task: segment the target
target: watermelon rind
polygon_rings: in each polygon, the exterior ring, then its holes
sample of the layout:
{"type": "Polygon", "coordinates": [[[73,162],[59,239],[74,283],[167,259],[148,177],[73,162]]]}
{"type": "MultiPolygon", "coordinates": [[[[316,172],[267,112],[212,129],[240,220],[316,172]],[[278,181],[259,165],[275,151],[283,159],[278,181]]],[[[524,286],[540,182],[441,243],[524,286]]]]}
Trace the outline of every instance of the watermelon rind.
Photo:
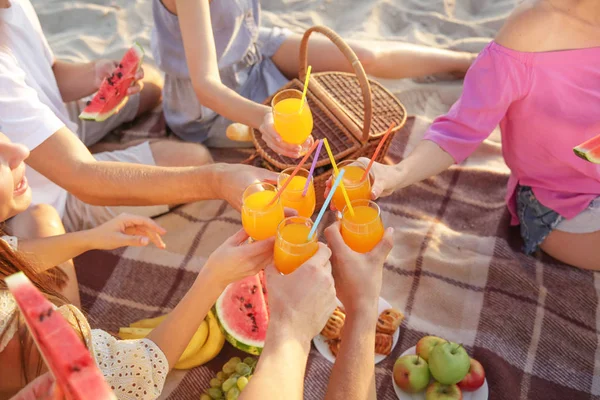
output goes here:
{"type": "Polygon", "coordinates": [[[229,327],[224,318],[222,318],[223,312],[221,308],[221,300],[223,297],[222,295],[217,301],[213,308],[213,311],[226,340],[234,347],[244,352],[254,355],[260,355],[264,346],[264,341],[254,341],[250,339],[237,337],[233,332],[233,328],[229,327]]]}
{"type": "Polygon", "coordinates": [[[125,96],[121,102],[115,107],[107,112],[103,113],[92,113],[82,112],[79,116],[80,119],[85,120],[99,122],[103,122],[117,113],[124,107],[128,100],[130,96],[125,96]]]}
{"type": "Polygon", "coordinates": [[[598,135],[573,148],[574,153],[579,157],[589,162],[596,164],[600,164],[600,135],[598,135]]]}

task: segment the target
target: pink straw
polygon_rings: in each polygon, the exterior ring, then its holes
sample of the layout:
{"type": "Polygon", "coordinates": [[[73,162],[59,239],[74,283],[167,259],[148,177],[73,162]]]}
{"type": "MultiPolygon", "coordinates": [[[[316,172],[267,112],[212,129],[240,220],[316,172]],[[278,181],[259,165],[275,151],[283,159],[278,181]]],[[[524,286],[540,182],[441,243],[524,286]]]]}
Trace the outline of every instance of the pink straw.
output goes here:
{"type": "Polygon", "coordinates": [[[360,181],[364,181],[366,177],[368,177],[369,172],[383,145],[388,137],[389,136],[396,125],[396,123],[392,122],[383,137],[380,141],[362,177],[360,181]]]}
{"type": "Polygon", "coordinates": [[[292,173],[284,183],[273,198],[267,205],[267,208],[276,202],[292,180],[299,171],[303,164],[305,163],[317,146],[317,142],[314,142],[311,147],[293,171],[292,173]]]}
{"type": "Polygon", "coordinates": [[[319,143],[315,153],[313,161],[308,174],[307,179],[305,186],[303,190],[302,197],[305,197],[310,184],[311,179],[318,160],[323,143],[323,140],[318,140],[319,143]]]}

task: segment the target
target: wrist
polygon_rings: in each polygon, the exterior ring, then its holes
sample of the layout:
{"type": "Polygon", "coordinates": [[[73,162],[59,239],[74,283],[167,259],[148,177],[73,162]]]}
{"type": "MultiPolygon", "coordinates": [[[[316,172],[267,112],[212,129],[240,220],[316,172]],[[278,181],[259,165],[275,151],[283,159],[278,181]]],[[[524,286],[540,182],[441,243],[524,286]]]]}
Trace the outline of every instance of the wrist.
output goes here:
{"type": "Polygon", "coordinates": [[[394,182],[393,191],[403,188],[408,185],[405,184],[406,176],[405,169],[403,168],[402,161],[394,166],[393,174],[394,178],[394,182]]]}
{"type": "MultiPolygon", "coordinates": [[[[208,181],[212,190],[212,196],[209,196],[215,199],[225,199],[225,184],[227,179],[230,179],[227,176],[230,170],[230,165],[225,163],[216,163],[211,165],[210,166],[210,172],[208,177],[208,181]]],[[[207,186],[204,180],[200,179],[198,182],[198,188],[200,192],[200,198],[206,198],[205,194],[207,186]]]]}
{"type": "Polygon", "coordinates": [[[376,324],[379,315],[378,308],[378,297],[374,300],[368,300],[363,298],[351,303],[347,308],[344,304],[344,310],[346,314],[347,318],[350,318],[354,320],[359,320],[366,323],[372,323],[376,324]]]}
{"type": "Polygon", "coordinates": [[[312,338],[309,338],[299,333],[299,329],[293,327],[293,325],[282,321],[270,319],[270,322],[265,342],[265,346],[268,344],[269,348],[276,351],[279,349],[284,349],[287,351],[293,351],[307,358],[310,352],[311,342],[312,338]]]}
{"type": "Polygon", "coordinates": [[[222,293],[224,291],[228,284],[215,270],[212,263],[210,257],[198,274],[194,282],[193,286],[208,286],[205,284],[209,283],[208,287],[209,286],[215,289],[218,293],[222,293]]]}
{"type": "Polygon", "coordinates": [[[76,243],[78,243],[78,247],[84,252],[90,250],[101,249],[101,241],[97,232],[97,228],[94,228],[85,230],[72,233],[76,236],[76,243]]]}

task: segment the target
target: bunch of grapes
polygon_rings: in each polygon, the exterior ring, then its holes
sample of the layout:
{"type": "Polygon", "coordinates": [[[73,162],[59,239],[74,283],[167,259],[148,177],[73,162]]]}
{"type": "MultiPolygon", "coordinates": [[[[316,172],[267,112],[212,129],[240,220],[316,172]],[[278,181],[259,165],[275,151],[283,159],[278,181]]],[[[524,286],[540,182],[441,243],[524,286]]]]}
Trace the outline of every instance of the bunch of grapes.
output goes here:
{"type": "Polygon", "coordinates": [[[211,379],[210,384],[211,387],[205,391],[205,393],[201,395],[200,400],[237,400],[241,392],[246,386],[251,378],[257,363],[257,359],[252,357],[246,357],[243,361],[238,357],[233,357],[223,366],[222,371],[217,373],[215,378],[211,379]]]}

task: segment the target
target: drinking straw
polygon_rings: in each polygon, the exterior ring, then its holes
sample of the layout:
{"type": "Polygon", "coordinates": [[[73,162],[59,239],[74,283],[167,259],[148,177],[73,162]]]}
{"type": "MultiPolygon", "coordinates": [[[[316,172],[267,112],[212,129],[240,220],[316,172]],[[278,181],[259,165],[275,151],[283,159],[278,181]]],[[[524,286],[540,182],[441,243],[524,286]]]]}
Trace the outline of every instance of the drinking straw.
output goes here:
{"type": "Polygon", "coordinates": [[[305,197],[310,184],[310,181],[314,171],[317,162],[319,157],[323,142],[322,140],[318,140],[319,143],[316,149],[316,151],[309,172],[305,186],[302,193],[302,197],[305,197]]]}
{"type": "Polygon", "coordinates": [[[387,131],[382,138],[379,143],[363,175],[360,180],[361,182],[365,180],[365,179],[368,175],[371,168],[383,145],[388,137],[389,136],[396,125],[397,124],[393,121],[390,125],[387,131]]]}
{"type": "MultiPolygon", "coordinates": [[[[327,140],[327,138],[324,138],[323,140],[334,171],[335,175],[339,175],[339,171],[336,163],[327,140]]],[[[340,186],[345,201],[351,215],[354,216],[354,211],[343,183],[341,183],[340,186]]]]}
{"type": "Polygon", "coordinates": [[[302,166],[307,160],[317,146],[317,142],[314,142],[310,149],[308,151],[297,166],[289,177],[273,198],[267,205],[267,207],[271,206],[281,195],[287,186],[288,186],[292,179],[298,172],[302,166]]]}
{"type": "Polygon", "coordinates": [[[312,67],[313,66],[309,65],[307,71],[306,77],[305,79],[303,91],[301,99],[301,105],[299,111],[300,114],[302,112],[306,97],[309,81],[312,67]]]}
{"type": "Polygon", "coordinates": [[[308,241],[312,240],[312,236],[313,237],[322,218],[330,203],[334,193],[337,188],[341,183],[343,176],[345,172],[343,169],[337,177],[332,186],[332,188],[327,197],[316,219],[308,236],[308,241]]]}

